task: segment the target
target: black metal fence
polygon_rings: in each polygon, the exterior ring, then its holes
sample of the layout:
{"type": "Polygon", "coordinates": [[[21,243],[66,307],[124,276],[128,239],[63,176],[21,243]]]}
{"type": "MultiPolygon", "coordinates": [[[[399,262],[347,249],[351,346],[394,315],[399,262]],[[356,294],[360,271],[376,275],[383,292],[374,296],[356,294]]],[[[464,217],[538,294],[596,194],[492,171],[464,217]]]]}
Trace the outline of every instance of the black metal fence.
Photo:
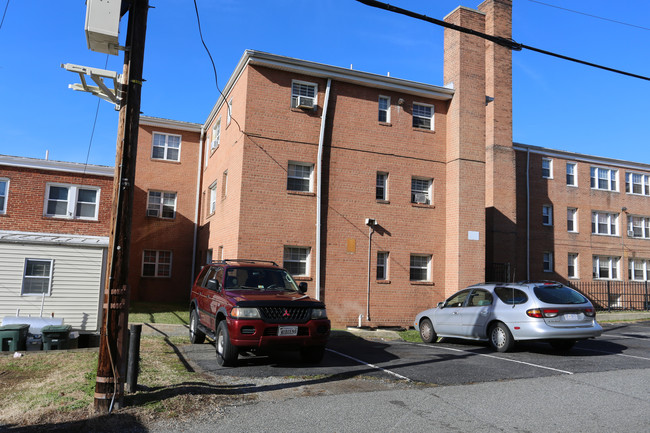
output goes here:
{"type": "Polygon", "coordinates": [[[628,310],[650,310],[650,305],[649,286],[648,281],[640,282],[608,281],[593,281],[591,282],[572,282],[568,284],[590,298],[596,309],[601,311],[628,310]]]}

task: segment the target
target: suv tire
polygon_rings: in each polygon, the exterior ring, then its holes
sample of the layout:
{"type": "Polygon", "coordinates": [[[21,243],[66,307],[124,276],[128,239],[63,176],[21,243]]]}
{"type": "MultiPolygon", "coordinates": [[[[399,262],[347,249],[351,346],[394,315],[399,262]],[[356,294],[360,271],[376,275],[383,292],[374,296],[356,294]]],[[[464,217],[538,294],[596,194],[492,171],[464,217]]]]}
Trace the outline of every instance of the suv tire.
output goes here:
{"type": "Polygon", "coordinates": [[[231,342],[227,325],[226,320],[222,320],[218,325],[216,332],[216,337],[215,342],[217,362],[220,366],[230,367],[236,365],[238,356],[238,349],[231,342]]]}
{"type": "Polygon", "coordinates": [[[325,350],[325,346],[313,346],[309,347],[304,347],[300,349],[301,360],[305,363],[314,364],[320,363],[324,356],[325,350]]]}
{"type": "Polygon", "coordinates": [[[191,344],[202,344],[205,340],[206,335],[199,329],[199,323],[198,314],[196,309],[192,309],[190,316],[189,337],[191,344]]]}
{"type": "Polygon", "coordinates": [[[511,333],[506,325],[500,322],[498,322],[490,327],[488,336],[491,347],[496,351],[501,352],[506,352],[511,349],[514,345],[514,339],[511,333]]]}

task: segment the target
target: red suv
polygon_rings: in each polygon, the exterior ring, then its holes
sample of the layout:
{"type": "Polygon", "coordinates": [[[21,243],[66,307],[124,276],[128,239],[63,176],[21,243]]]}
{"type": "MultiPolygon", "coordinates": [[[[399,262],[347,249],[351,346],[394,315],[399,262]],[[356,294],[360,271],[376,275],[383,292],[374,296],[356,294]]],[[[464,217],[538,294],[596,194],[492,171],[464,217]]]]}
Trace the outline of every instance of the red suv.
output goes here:
{"type": "Polygon", "coordinates": [[[194,344],[202,344],[207,335],[214,339],[218,364],[224,366],[236,366],[239,352],[273,347],[299,348],[303,362],[316,363],[321,361],[330,332],[330,325],[324,304],[305,295],[308,283],[302,282],[298,286],[289,273],[273,262],[254,260],[231,259],[214,262],[203,267],[192,288],[190,300],[190,341],[194,344]]]}

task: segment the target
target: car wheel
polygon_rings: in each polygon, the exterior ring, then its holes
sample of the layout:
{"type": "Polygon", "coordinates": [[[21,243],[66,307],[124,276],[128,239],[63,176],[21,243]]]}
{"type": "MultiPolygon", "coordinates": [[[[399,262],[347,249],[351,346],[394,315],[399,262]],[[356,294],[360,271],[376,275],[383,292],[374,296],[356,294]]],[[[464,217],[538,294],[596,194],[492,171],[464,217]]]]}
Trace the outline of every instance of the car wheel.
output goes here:
{"type": "Polygon", "coordinates": [[[574,340],[553,340],[549,342],[552,347],[557,350],[563,351],[567,351],[571,349],[574,345],[576,341],[574,340]]]}
{"type": "Polygon", "coordinates": [[[221,366],[235,366],[238,358],[238,348],[232,344],[229,335],[227,324],[225,320],[222,320],[217,327],[215,344],[216,350],[217,363],[221,366]]]}
{"type": "Polygon", "coordinates": [[[433,327],[432,323],[429,318],[425,318],[421,320],[419,326],[420,336],[423,342],[427,343],[431,343],[437,341],[437,335],[433,327]]]}
{"type": "Polygon", "coordinates": [[[325,346],[313,346],[311,347],[304,347],[300,349],[300,353],[301,359],[304,363],[315,364],[320,363],[324,356],[325,350],[325,346]]]}
{"type": "Polygon", "coordinates": [[[514,344],[514,340],[511,333],[505,324],[500,322],[491,326],[489,333],[489,342],[493,349],[499,352],[506,352],[512,348],[514,344]]]}
{"type": "Polygon", "coordinates": [[[189,335],[190,342],[193,344],[202,344],[205,340],[205,335],[199,328],[199,323],[198,314],[196,309],[192,309],[190,316],[189,335]]]}

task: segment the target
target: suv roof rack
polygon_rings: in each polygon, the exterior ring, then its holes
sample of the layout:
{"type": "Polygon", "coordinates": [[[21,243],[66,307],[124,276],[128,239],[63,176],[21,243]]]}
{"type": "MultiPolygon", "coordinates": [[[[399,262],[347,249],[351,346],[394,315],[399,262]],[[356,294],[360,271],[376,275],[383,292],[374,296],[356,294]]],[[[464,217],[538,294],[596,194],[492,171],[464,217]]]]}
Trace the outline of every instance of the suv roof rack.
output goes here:
{"type": "Polygon", "coordinates": [[[229,262],[233,262],[252,263],[250,264],[259,263],[268,263],[273,265],[277,267],[279,267],[279,266],[276,262],[267,260],[245,259],[241,259],[238,258],[234,259],[230,259],[214,260],[210,263],[215,264],[228,264],[229,262]]]}
{"type": "Polygon", "coordinates": [[[539,284],[539,283],[543,284],[547,284],[564,285],[560,282],[551,280],[523,280],[525,281],[520,281],[515,284],[539,284]]]}

